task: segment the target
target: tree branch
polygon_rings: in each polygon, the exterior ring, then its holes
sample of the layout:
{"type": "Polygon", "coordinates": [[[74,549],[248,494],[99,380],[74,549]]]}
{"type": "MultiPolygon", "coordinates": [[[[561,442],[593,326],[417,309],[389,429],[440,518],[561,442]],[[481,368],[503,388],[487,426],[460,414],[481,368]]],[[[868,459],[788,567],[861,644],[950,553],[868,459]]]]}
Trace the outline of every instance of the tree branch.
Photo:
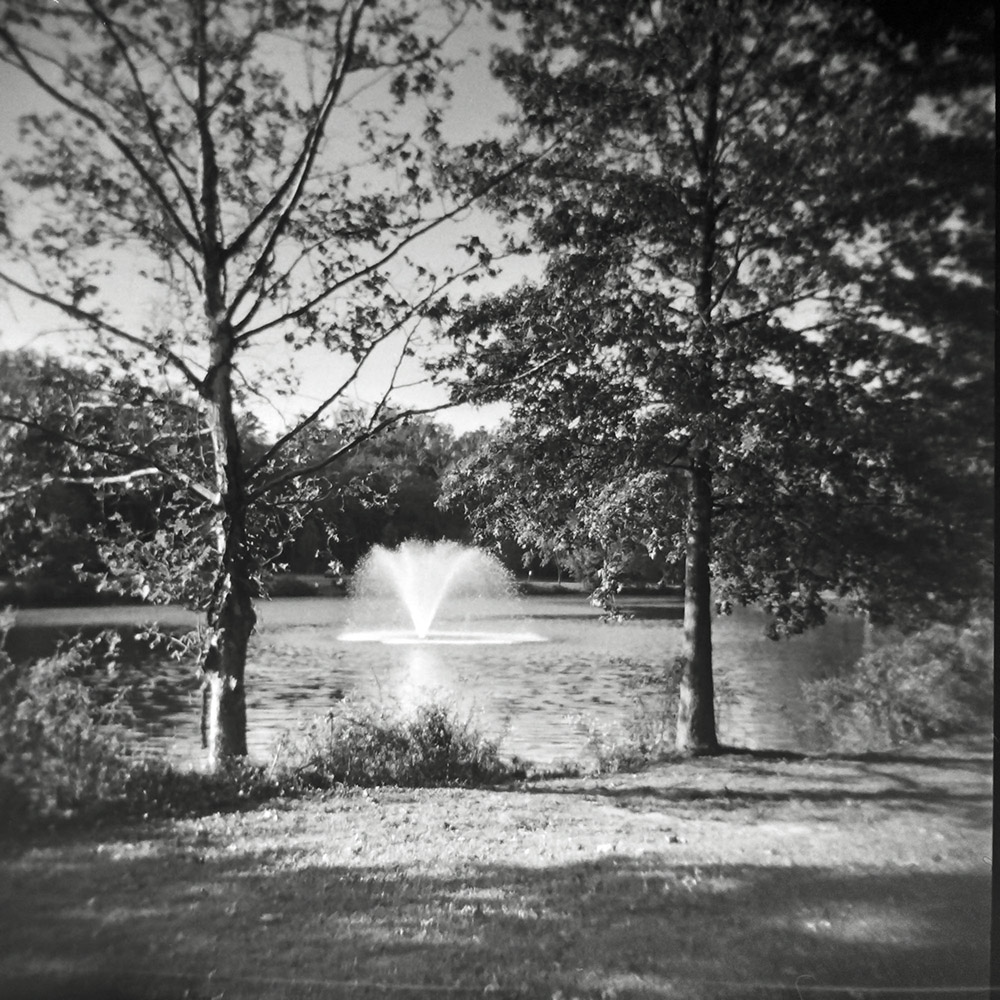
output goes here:
{"type": "Polygon", "coordinates": [[[182,177],[170,150],[166,145],[134,61],[128,48],[120,35],[117,23],[92,0],[85,0],[88,7],[94,15],[104,26],[114,43],[128,69],[140,101],[147,127],[165,164],[175,180],[187,206],[199,240],[204,237],[193,191],[188,186],[182,177]]]}
{"type": "MultiPolygon", "coordinates": [[[[34,430],[55,440],[87,452],[128,461],[137,461],[152,463],[151,468],[169,478],[175,479],[216,507],[220,506],[221,500],[218,494],[180,470],[163,465],[147,455],[82,440],[29,419],[17,414],[0,411],[0,421],[4,421],[34,430]]],[[[131,472],[123,475],[132,476],[136,472],[131,472]]]]}
{"type": "Polygon", "coordinates": [[[284,200],[284,205],[248,276],[233,298],[226,317],[230,322],[255,281],[263,270],[269,257],[300,201],[336,100],[342,89],[363,13],[371,0],[363,0],[352,15],[346,38],[342,43],[340,38],[345,8],[340,12],[336,29],[339,53],[331,72],[314,124],[307,134],[301,150],[287,176],[261,210],[224,252],[227,259],[231,259],[243,251],[256,231],[284,200]]]}
{"type": "Polygon", "coordinates": [[[5,272],[0,271],[0,279],[28,296],[45,303],[82,322],[92,329],[102,331],[130,343],[163,359],[180,372],[191,387],[197,388],[202,382],[184,361],[168,348],[162,345],[152,344],[140,337],[129,333],[97,316],[70,303],[23,284],[5,272]]]}
{"type": "MultiPolygon", "coordinates": [[[[440,286],[434,289],[409,309],[406,313],[368,345],[349,377],[329,396],[309,414],[280,438],[250,469],[248,475],[250,479],[271,461],[285,445],[312,424],[338,400],[360,375],[362,368],[377,347],[402,328],[404,324],[414,317],[451,284],[479,265],[474,265],[464,271],[452,275],[440,286]]],[[[394,387],[396,373],[399,367],[397,363],[389,388],[383,398],[383,403],[394,387]]]]}
{"type": "MultiPolygon", "coordinates": [[[[392,415],[377,423],[318,462],[288,470],[276,476],[249,494],[248,502],[252,503],[274,489],[296,479],[321,472],[341,458],[377,436],[386,429],[410,417],[430,414],[475,401],[476,395],[485,395],[485,388],[482,393],[472,394],[432,406],[408,409],[392,415]]],[[[530,369],[500,383],[496,383],[486,388],[494,391],[530,378],[546,367],[555,363],[566,356],[560,353],[541,362],[530,369]]]]}
{"type": "Polygon", "coordinates": [[[157,180],[125,141],[110,128],[106,120],[84,105],[74,100],[52,85],[41,75],[25,54],[25,50],[9,31],[0,23],[0,40],[4,41],[14,55],[16,62],[7,64],[16,65],[35,82],[38,87],[60,104],[91,123],[100,133],[106,137],[132,167],[186,242],[194,249],[199,248],[199,238],[185,224],[178,214],[171,200],[157,180]]]}
{"type": "Polygon", "coordinates": [[[333,452],[319,461],[283,472],[249,493],[247,503],[253,503],[270,492],[287,483],[306,476],[314,475],[323,471],[344,456],[352,452],[368,441],[376,437],[388,428],[414,416],[425,415],[448,409],[461,404],[465,400],[454,400],[428,407],[407,409],[394,414],[373,425],[333,452]]]}
{"type": "Polygon", "coordinates": [[[379,258],[338,280],[300,306],[241,334],[240,340],[245,340],[292,320],[299,318],[345,287],[378,270],[399,255],[406,247],[444,223],[458,216],[500,184],[543,157],[563,139],[559,138],[535,156],[524,158],[485,183],[451,209],[412,230],[379,258]]]}
{"type": "Polygon", "coordinates": [[[74,477],[51,475],[44,475],[31,484],[5,493],[0,493],[0,501],[10,500],[18,496],[33,492],[42,487],[55,483],[62,483],[74,485],[84,485],[101,486],[119,483],[128,483],[140,478],[164,475],[159,468],[150,467],[116,475],[85,477],[74,477]]]}

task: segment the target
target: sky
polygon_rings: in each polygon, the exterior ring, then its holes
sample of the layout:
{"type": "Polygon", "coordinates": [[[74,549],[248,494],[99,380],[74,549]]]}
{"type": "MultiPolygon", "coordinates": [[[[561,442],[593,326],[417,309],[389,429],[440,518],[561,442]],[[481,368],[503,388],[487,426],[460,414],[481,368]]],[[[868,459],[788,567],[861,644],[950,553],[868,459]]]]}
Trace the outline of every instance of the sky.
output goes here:
{"type": "MultiPolygon", "coordinates": [[[[444,123],[444,134],[453,141],[464,142],[492,133],[499,116],[511,107],[501,87],[488,71],[489,47],[496,41],[510,41],[510,35],[500,36],[481,16],[465,24],[451,41],[454,50],[463,52],[465,62],[451,79],[455,95],[444,123]]],[[[353,364],[318,347],[300,351],[294,361],[300,375],[298,392],[290,397],[260,397],[252,408],[270,433],[279,433],[296,414],[309,410],[345,379],[353,364]]],[[[29,346],[36,350],[70,357],[73,342],[59,313],[30,302],[23,296],[0,289],[0,351],[29,346]]],[[[23,113],[43,108],[33,84],[21,74],[0,62],[0,159],[17,151],[17,118],[23,113]]],[[[380,398],[398,358],[399,342],[390,343],[372,358],[348,396],[351,402],[371,404],[380,398]]],[[[447,400],[444,389],[430,385],[417,363],[406,362],[400,380],[409,386],[393,396],[399,405],[417,408],[437,405],[447,400]]],[[[482,426],[494,426],[508,411],[503,403],[479,408],[465,406],[439,411],[433,418],[451,425],[458,434],[482,426]]],[[[490,231],[491,221],[480,213],[470,212],[447,230],[443,229],[428,239],[421,251],[432,259],[445,257],[459,234],[490,231]]],[[[136,322],[170,305],[150,298],[147,290],[128,282],[128,262],[122,261],[115,298],[129,303],[136,322]]],[[[518,258],[508,264],[500,278],[473,286],[480,291],[501,290],[519,278],[538,273],[539,262],[518,258]]],[[[270,350],[260,350],[255,362],[262,371],[286,363],[289,353],[280,338],[270,350]]]]}

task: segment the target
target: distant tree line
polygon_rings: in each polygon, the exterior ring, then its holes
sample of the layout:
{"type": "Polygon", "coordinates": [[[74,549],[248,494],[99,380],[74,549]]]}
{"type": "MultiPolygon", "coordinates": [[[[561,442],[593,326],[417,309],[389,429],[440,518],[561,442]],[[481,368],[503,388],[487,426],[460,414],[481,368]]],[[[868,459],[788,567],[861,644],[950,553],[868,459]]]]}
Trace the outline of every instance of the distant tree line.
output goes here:
{"type": "MultiPolygon", "coordinates": [[[[172,407],[135,395],[127,380],[22,352],[0,353],[0,407],[10,415],[21,413],[22,421],[8,420],[0,424],[2,482],[27,484],[0,491],[0,576],[7,579],[6,595],[34,602],[89,600],[101,592],[156,600],[140,574],[115,565],[109,543],[131,539],[167,550],[177,531],[178,506],[184,503],[184,492],[151,467],[122,474],[107,454],[97,458],[80,447],[90,424],[100,424],[108,451],[156,444],[195,467],[205,463],[211,446],[190,405],[178,398],[172,407]]],[[[308,485],[306,504],[275,505],[255,530],[265,551],[267,574],[349,572],[374,544],[393,546],[408,538],[469,540],[472,534],[464,511],[440,505],[441,483],[451,466],[474,450],[486,436],[484,431],[458,436],[445,424],[415,416],[352,450],[335,467],[316,474],[308,485]]],[[[344,410],[313,429],[297,459],[327,454],[340,447],[366,415],[344,410]]],[[[255,417],[242,416],[246,462],[253,463],[273,445],[255,417]]]]}
{"type": "MultiPolygon", "coordinates": [[[[163,600],[148,576],[111,553],[116,545],[137,556],[141,547],[185,559],[190,556],[176,532],[198,529],[199,517],[178,518],[187,492],[159,474],[155,464],[125,474],[114,461],[115,449],[162,448],[194,470],[209,461],[210,445],[192,404],[176,397],[168,405],[142,393],[126,379],[99,369],[91,371],[25,351],[0,352],[0,408],[12,418],[0,423],[0,476],[7,487],[0,491],[0,576],[3,600],[33,604],[88,602],[98,599],[163,600]],[[100,426],[107,451],[98,457],[81,446],[92,429],[100,426]]],[[[677,580],[669,564],[632,542],[624,560],[622,547],[581,529],[566,538],[566,526],[556,522],[531,534],[500,515],[510,491],[474,492],[475,469],[490,460],[491,450],[507,431],[456,434],[446,423],[416,415],[346,453],[340,463],[315,475],[303,493],[308,502],[274,506],[256,530],[268,578],[281,574],[349,574],[375,544],[392,547],[407,539],[478,541],[491,546],[512,572],[594,583],[612,560],[624,578],[647,584],[677,580]]],[[[330,454],[350,440],[367,416],[361,409],[344,409],[314,428],[295,460],[330,454]]],[[[274,444],[253,415],[241,416],[248,464],[257,460],[274,444]]],[[[527,458],[510,485],[531,474],[527,458]]]]}

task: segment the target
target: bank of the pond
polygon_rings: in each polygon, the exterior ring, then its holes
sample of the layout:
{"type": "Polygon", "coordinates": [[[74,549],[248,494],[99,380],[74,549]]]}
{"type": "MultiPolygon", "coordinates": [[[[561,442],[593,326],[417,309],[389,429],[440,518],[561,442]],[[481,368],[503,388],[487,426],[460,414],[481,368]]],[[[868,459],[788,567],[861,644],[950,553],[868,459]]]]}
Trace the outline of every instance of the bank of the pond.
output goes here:
{"type": "Polygon", "coordinates": [[[530,782],[493,790],[375,789],[273,802],[252,811],[53,835],[6,848],[0,863],[0,994],[5,997],[270,998],[422,996],[727,998],[900,996],[907,990],[938,990],[937,996],[985,995],[988,957],[991,799],[989,738],[934,742],[918,749],[858,758],[733,755],[669,764],[637,774],[530,782]]]}

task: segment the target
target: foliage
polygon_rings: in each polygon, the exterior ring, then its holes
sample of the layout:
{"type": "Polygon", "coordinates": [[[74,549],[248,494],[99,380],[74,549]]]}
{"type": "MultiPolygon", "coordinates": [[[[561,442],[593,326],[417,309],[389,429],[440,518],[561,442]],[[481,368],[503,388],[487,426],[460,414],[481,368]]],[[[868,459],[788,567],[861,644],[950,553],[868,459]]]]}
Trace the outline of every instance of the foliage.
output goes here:
{"type": "Polygon", "coordinates": [[[466,721],[459,720],[453,711],[439,704],[422,704],[411,714],[363,701],[346,701],[325,715],[306,723],[298,739],[288,748],[288,764],[307,787],[399,785],[416,787],[440,785],[477,786],[502,781],[523,774],[516,762],[510,765],[500,757],[498,744],[482,736],[466,721]]]}
{"type": "MultiPolygon", "coordinates": [[[[587,738],[587,748],[597,773],[632,772],[657,763],[677,760],[676,735],[679,693],[683,666],[682,658],[676,657],[664,664],[625,662],[622,685],[625,707],[621,721],[609,726],[586,714],[577,718],[577,724],[587,738]]],[[[716,701],[721,705],[731,704],[736,696],[723,679],[716,679],[716,701]]]]}
{"type": "MultiPolygon", "coordinates": [[[[115,653],[100,636],[30,663],[13,663],[0,646],[0,811],[3,832],[11,833],[63,821],[99,821],[193,815],[247,807],[272,798],[295,796],[311,788],[339,785],[480,786],[524,775],[523,766],[500,758],[498,746],[442,705],[423,705],[409,716],[367,703],[347,702],[338,710],[304,724],[299,740],[280,744],[269,767],[236,759],[209,773],[179,766],[141,749],[127,728],[131,720],[124,688],[99,668],[98,660],[112,662],[115,653]]],[[[12,624],[8,615],[0,624],[3,631],[12,624]]]]}
{"type": "Polygon", "coordinates": [[[238,759],[229,761],[221,768],[208,773],[177,766],[156,756],[138,756],[130,757],[122,771],[111,801],[97,805],[91,811],[102,818],[149,818],[197,815],[247,808],[271,799],[297,795],[300,787],[295,780],[270,768],[238,759]]]}
{"type": "Polygon", "coordinates": [[[505,510],[517,533],[558,549],[572,530],[594,545],[617,525],[607,500],[647,475],[669,486],[658,503],[634,509],[628,536],[660,535],[676,559],[687,501],[681,483],[692,462],[712,474],[713,573],[721,601],[759,602],[772,611],[777,632],[793,632],[823,620],[826,593],[836,589],[878,618],[980,596],[988,578],[990,407],[990,137],[980,92],[956,83],[954,130],[924,128],[911,113],[929,79],[913,54],[893,47],[865,13],[818,3],[797,3],[779,18],[771,4],[523,3],[507,0],[497,5],[524,18],[524,50],[499,53],[494,68],[520,105],[518,146],[553,145],[533,170],[496,192],[499,217],[529,226],[534,241],[549,254],[545,281],[475,304],[457,326],[456,366],[483,389],[518,370],[513,424],[469,473],[469,488],[505,510]],[[502,487],[513,466],[523,493],[533,478],[530,504],[502,487]],[[963,177],[950,173],[961,149],[963,177]]]}
{"type": "Polygon", "coordinates": [[[580,456],[568,451],[556,452],[518,424],[510,422],[489,435],[476,450],[451,466],[442,487],[442,503],[463,513],[480,541],[501,545],[510,539],[524,554],[525,565],[533,558],[553,563],[609,596],[600,599],[603,606],[624,583],[677,582],[684,544],[672,503],[676,496],[676,473],[651,471],[613,482],[598,491],[580,487],[584,477],[580,456]]]}
{"type": "Polygon", "coordinates": [[[938,624],[906,637],[895,637],[863,657],[842,675],[803,684],[805,699],[818,736],[827,745],[838,750],[878,750],[903,744],[956,734],[980,732],[989,727],[993,705],[993,664],[994,632],[992,620],[979,617],[963,627],[938,624]]]}
{"type": "Polygon", "coordinates": [[[0,622],[0,813],[8,827],[61,817],[113,795],[120,781],[129,746],[123,726],[127,716],[118,698],[99,706],[83,680],[85,649],[71,649],[26,665],[14,664],[3,650],[3,635],[13,622],[8,618],[0,622]]]}
{"type": "Polygon", "coordinates": [[[0,352],[0,462],[7,488],[0,496],[0,535],[4,544],[1,571],[12,575],[22,596],[45,590],[77,599],[96,591],[162,601],[166,579],[174,601],[197,603],[204,598],[206,581],[212,570],[204,498],[194,498],[163,480],[162,470],[168,463],[179,476],[204,477],[211,448],[199,426],[197,412],[178,397],[156,398],[131,377],[113,373],[107,366],[85,367],[23,352],[0,352]],[[201,561],[192,561],[198,542],[204,551],[201,561]]]}
{"type": "Polygon", "coordinates": [[[294,794],[299,786],[293,777],[276,775],[271,770],[236,760],[212,775],[181,768],[150,753],[143,752],[130,731],[133,719],[128,703],[128,692],[114,671],[114,647],[103,637],[76,642],[47,657],[27,662],[13,662],[3,649],[3,640],[14,619],[6,612],[0,621],[0,833],[14,833],[63,822],[187,815],[240,807],[280,795],[294,794]]]}
{"type": "MultiPolygon", "coordinates": [[[[199,428],[196,413],[174,400],[170,406],[141,394],[135,384],[101,370],[92,373],[72,364],[21,352],[0,352],[0,412],[18,415],[18,422],[0,419],[0,462],[6,482],[22,485],[0,496],[1,573],[11,575],[10,598],[21,605],[67,601],[86,603],[117,597],[203,606],[216,568],[206,504],[167,483],[157,482],[156,462],[206,477],[211,446],[199,428]],[[109,451],[130,449],[142,448],[146,476],[115,471],[124,467],[109,451]],[[100,434],[103,445],[97,454],[86,444],[100,434]]],[[[391,545],[406,537],[461,538],[469,532],[460,514],[436,508],[445,471],[469,448],[447,428],[423,416],[400,422],[345,455],[338,467],[302,480],[292,503],[272,504],[256,511],[250,524],[258,557],[257,586],[273,597],[306,594],[278,575],[285,572],[320,573],[337,561],[348,569],[375,543],[391,545]]],[[[318,424],[301,452],[311,462],[351,442],[352,427],[360,429],[371,414],[354,407],[318,424]]],[[[248,468],[273,446],[254,420],[242,422],[248,468]]]]}
{"type": "MultiPolygon", "coordinates": [[[[465,518],[454,509],[446,511],[438,506],[442,482],[449,468],[468,451],[468,444],[447,427],[427,417],[414,416],[386,429],[377,437],[359,444],[334,468],[321,475],[322,493],[308,511],[300,530],[293,533],[281,556],[287,566],[300,572],[323,572],[332,560],[350,571],[375,543],[391,548],[407,538],[462,540],[469,535],[465,518]]],[[[345,407],[337,420],[318,428],[313,450],[315,458],[343,446],[350,438],[344,426],[353,418],[345,407]]],[[[355,411],[354,421],[367,419],[367,414],[355,411]]]]}

